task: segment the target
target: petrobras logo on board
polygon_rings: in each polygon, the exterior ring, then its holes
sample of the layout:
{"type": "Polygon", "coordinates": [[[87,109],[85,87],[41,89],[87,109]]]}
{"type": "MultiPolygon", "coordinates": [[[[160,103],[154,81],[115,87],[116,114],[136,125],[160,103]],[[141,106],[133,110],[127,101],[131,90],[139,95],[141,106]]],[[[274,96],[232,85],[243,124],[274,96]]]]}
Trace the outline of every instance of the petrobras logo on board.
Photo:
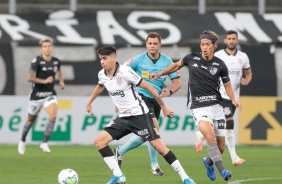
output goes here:
{"type": "MultiPolygon", "coordinates": [[[[72,107],[72,101],[70,100],[58,100],[58,110],[61,112],[58,115],[53,132],[49,140],[52,141],[71,141],[71,132],[72,118],[71,114],[67,113],[64,113],[64,110],[70,110],[72,107]]],[[[48,117],[46,113],[46,116],[39,114],[36,121],[34,126],[32,128],[32,135],[31,137],[32,141],[42,141],[44,137],[45,128],[48,121],[48,117]]]]}

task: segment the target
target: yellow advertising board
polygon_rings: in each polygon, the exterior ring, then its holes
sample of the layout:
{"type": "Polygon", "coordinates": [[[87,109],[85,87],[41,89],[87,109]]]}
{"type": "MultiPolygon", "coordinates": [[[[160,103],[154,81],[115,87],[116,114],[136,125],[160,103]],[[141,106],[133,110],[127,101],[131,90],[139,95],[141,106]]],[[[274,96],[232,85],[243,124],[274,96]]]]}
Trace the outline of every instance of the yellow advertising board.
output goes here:
{"type": "Polygon", "coordinates": [[[282,144],[282,98],[272,97],[240,97],[240,101],[243,107],[239,114],[238,137],[238,143],[241,144],[282,144]]]}

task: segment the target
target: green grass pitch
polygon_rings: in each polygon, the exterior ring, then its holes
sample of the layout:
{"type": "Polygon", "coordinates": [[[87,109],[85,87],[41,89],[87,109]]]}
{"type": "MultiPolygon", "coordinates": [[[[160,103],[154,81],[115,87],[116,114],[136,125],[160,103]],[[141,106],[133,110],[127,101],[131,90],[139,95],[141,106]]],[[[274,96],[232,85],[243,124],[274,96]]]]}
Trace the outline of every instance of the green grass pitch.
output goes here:
{"type": "MultiPolygon", "coordinates": [[[[63,146],[50,146],[52,153],[48,154],[43,153],[37,145],[27,145],[26,153],[22,156],[18,154],[16,145],[0,145],[0,183],[7,184],[53,184],[57,183],[57,176],[60,171],[65,168],[72,168],[79,174],[79,184],[104,184],[108,181],[112,174],[102,158],[94,146],[83,146],[79,145],[63,146]]],[[[246,159],[246,163],[236,167],[231,164],[229,153],[227,148],[223,156],[223,161],[226,168],[232,172],[233,176],[231,182],[225,182],[217,172],[217,179],[213,182],[208,179],[206,175],[205,169],[201,161],[202,157],[207,155],[205,148],[202,153],[197,153],[193,146],[168,146],[176,155],[182,164],[189,176],[198,184],[203,184],[214,183],[218,184],[225,183],[237,184],[241,183],[245,184],[257,184],[264,183],[275,184],[282,183],[282,146],[237,146],[237,153],[241,156],[246,159]]],[[[180,178],[165,161],[159,154],[159,162],[164,173],[164,176],[153,176],[150,170],[150,164],[147,146],[142,146],[127,153],[122,164],[122,169],[127,178],[127,184],[182,184],[180,178]]]]}

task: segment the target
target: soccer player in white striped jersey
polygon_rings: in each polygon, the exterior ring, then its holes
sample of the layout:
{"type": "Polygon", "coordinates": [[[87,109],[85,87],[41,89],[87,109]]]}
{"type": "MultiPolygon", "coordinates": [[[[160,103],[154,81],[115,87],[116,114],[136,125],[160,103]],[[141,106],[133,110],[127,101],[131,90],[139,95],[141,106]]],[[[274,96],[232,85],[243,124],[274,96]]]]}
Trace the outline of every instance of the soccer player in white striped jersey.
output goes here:
{"type": "Polygon", "coordinates": [[[149,141],[154,148],[162,155],[167,162],[179,175],[184,184],[193,184],[195,183],[186,173],[178,160],[172,151],[168,149],[160,137],[158,130],[157,130],[149,113],[149,110],[144,101],[138,93],[137,86],[141,87],[149,91],[160,106],[163,112],[164,116],[170,118],[175,114],[166,106],[161,97],[156,90],[128,66],[120,65],[116,62],[116,49],[112,46],[104,46],[98,50],[99,58],[103,69],[99,72],[98,77],[99,81],[87,102],[86,107],[86,111],[92,115],[94,115],[91,104],[102,91],[106,88],[109,93],[109,95],[118,109],[119,116],[110,122],[104,129],[95,139],[94,144],[108,166],[113,171],[113,175],[107,184],[125,183],[126,179],[120,168],[112,150],[107,144],[113,140],[117,140],[131,133],[133,133],[142,138],[144,142],[149,141]]]}
{"type": "MultiPolygon", "coordinates": [[[[247,54],[237,49],[238,42],[238,34],[235,30],[230,30],[225,33],[225,37],[224,42],[226,44],[226,48],[220,50],[215,53],[215,57],[216,56],[225,62],[229,72],[229,76],[236,99],[239,101],[240,91],[240,84],[245,86],[249,84],[252,79],[252,72],[249,60],[247,54]]],[[[234,121],[233,117],[236,109],[232,103],[225,90],[221,82],[220,91],[223,100],[221,104],[223,106],[226,119],[226,143],[229,150],[233,165],[237,166],[242,164],[246,161],[239,157],[236,152],[235,147],[234,121]]],[[[196,133],[197,140],[196,145],[196,150],[200,153],[202,151],[202,147],[201,143],[204,138],[198,130],[196,133]]]]}

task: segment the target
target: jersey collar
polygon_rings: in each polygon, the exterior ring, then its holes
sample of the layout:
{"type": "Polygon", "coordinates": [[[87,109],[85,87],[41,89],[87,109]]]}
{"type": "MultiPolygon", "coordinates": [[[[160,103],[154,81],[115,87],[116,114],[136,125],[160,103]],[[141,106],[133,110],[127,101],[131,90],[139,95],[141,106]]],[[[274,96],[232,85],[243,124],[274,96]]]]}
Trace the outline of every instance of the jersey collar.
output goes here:
{"type": "MultiPolygon", "coordinates": [[[[227,55],[232,55],[230,54],[225,50],[227,49],[223,49],[227,55]]],[[[237,47],[236,50],[234,54],[234,57],[236,55],[238,50],[237,51],[237,47]]]]}
{"type": "MultiPolygon", "coordinates": [[[[116,68],[114,73],[112,77],[116,76],[117,73],[120,66],[118,62],[116,62],[116,68]]],[[[107,74],[105,70],[104,69],[104,73],[107,77],[107,74]]]]}

